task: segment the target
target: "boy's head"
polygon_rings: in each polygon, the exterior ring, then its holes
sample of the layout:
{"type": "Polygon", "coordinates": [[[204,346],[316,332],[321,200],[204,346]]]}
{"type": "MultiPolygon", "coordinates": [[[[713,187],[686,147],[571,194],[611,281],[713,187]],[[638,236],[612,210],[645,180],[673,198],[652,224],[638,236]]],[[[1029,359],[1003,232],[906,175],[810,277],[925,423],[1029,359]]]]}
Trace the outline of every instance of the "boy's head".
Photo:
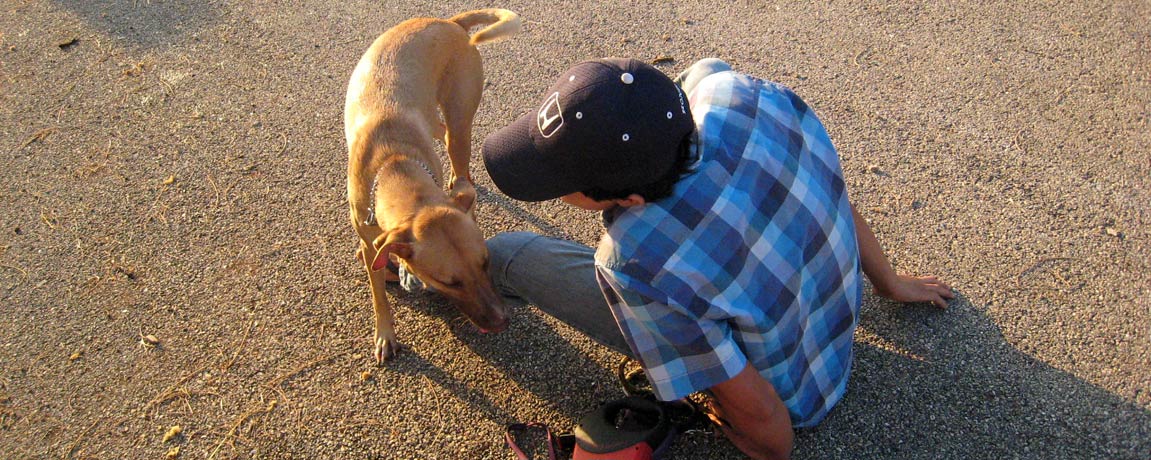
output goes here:
{"type": "MultiPolygon", "coordinates": [[[[581,191],[596,199],[608,199],[653,189],[670,191],[670,187],[683,171],[690,156],[688,140],[695,129],[685,96],[678,86],[658,69],[637,60],[610,58],[580,63],[564,73],[548,91],[540,108],[524,115],[512,124],[487,137],[482,148],[485,165],[495,185],[511,198],[527,201],[544,201],[581,191]]],[[[662,197],[644,195],[648,201],[662,197]]]]}

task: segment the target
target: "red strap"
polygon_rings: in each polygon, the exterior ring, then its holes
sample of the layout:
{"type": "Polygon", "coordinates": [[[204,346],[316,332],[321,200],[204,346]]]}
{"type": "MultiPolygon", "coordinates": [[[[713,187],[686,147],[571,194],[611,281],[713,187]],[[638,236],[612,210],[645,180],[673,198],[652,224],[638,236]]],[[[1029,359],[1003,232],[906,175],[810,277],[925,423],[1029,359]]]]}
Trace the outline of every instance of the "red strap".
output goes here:
{"type": "Polygon", "coordinates": [[[535,422],[519,423],[509,425],[505,434],[507,444],[515,453],[519,460],[530,460],[524,452],[519,447],[514,440],[513,431],[521,432],[533,428],[541,429],[547,434],[548,454],[548,460],[558,460],[556,453],[556,442],[551,431],[546,424],[535,422]]]}

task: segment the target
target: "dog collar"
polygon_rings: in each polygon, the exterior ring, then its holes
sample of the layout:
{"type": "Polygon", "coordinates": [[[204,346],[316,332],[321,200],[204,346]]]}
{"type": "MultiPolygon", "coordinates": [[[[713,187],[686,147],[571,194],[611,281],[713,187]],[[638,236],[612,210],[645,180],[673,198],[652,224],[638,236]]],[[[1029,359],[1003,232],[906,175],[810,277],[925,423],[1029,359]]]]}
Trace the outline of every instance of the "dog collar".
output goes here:
{"type": "MultiPolygon", "coordinates": [[[[378,225],[376,220],[375,203],[376,205],[375,195],[379,179],[379,171],[377,171],[371,185],[369,197],[371,205],[368,210],[368,214],[363,224],[374,226],[378,225]]],[[[405,158],[409,161],[411,161],[419,165],[437,185],[442,187],[442,185],[428,165],[422,161],[412,158],[405,158]]]]}
{"type": "Polygon", "coordinates": [[[427,164],[421,161],[414,159],[410,159],[419,165],[433,180],[436,184],[442,186],[439,179],[435,175],[427,164]]]}
{"type": "Polygon", "coordinates": [[[369,199],[370,206],[368,208],[366,217],[363,224],[370,226],[377,226],[375,214],[375,194],[379,179],[378,170],[370,186],[369,199]]]}

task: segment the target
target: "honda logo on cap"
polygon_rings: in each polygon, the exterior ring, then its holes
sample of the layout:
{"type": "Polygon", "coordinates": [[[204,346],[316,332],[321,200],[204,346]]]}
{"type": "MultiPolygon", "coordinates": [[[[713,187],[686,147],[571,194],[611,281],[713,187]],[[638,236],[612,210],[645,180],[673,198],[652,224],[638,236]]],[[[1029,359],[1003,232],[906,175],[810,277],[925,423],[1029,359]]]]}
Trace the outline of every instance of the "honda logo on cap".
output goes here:
{"type": "Polygon", "coordinates": [[[562,108],[559,102],[559,93],[555,91],[544,103],[537,115],[537,125],[542,137],[547,138],[554,134],[563,124],[562,108]]]}

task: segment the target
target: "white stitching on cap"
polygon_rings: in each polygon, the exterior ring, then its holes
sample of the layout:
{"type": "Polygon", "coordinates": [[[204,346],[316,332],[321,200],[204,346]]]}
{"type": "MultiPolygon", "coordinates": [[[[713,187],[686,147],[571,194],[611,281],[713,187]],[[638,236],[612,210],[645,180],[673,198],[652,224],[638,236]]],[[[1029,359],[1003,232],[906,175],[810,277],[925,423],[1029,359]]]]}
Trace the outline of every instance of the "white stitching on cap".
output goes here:
{"type": "Polygon", "coordinates": [[[622,140],[626,142],[630,140],[630,135],[626,133],[622,135],[622,140]]]}

